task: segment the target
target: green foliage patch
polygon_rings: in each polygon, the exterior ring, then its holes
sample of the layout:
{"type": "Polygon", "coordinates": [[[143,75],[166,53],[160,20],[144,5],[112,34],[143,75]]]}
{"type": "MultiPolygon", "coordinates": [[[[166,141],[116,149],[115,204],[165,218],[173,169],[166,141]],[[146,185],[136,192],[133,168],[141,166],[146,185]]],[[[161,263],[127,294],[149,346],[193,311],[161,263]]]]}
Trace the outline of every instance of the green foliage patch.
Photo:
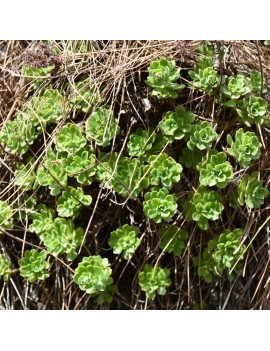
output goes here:
{"type": "MultiPolygon", "coordinates": [[[[145,292],[151,306],[163,306],[172,299],[174,306],[180,306],[175,288],[180,286],[178,279],[189,279],[193,290],[203,292],[205,286],[196,285],[202,277],[202,284],[209,284],[220,278],[231,280],[241,276],[245,254],[250,245],[244,245],[242,222],[235,218],[239,211],[246,216],[255,214],[260,207],[267,204],[269,193],[265,172],[268,149],[264,147],[268,140],[269,113],[266,82],[256,70],[250,70],[249,76],[240,70],[231,75],[229,69],[220,70],[224,53],[222,48],[218,51],[220,67],[215,64],[217,54],[212,43],[207,42],[198,49],[194,70],[182,69],[180,78],[180,61],[173,56],[155,58],[142,73],[142,94],[149,94],[151,108],[143,112],[140,95],[136,100],[129,85],[118,102],[103,97],[106,86],[96,87],[94,78],[80,74],[71,82],[65,77],[50,79],[49,83],[40,78],[35,81],[26,103],[4,123],[0,135],[2,163],[10,168],[12,175],[1,184],[0,217],[1,248],[7,240],[9,251],[17,242],[34,247],[22,254],[0,254],[0,278],[6,281],[17,271],[31,283],[46,280],[44,287],[60,273],[66,296],[79,302],[87,304],[90,297],[97,297],[96,304],[113,303],[115,296],[128,306],[126,287],[132,290],[135,305],[141,306],[140,291],[145,292]],[[5,190],[10,181],[16,190],[12,193],[5,190]],[[227,217],[230,210],[235,211],[231,219],[227,217]],[[198,274],[191,278],[189,274],[194,271],[198,274]],[[15,259],[16,266],[6,257],[15,259]],[[174,276],[169,274],[174,264],[174,276]],[[173,291],[166,291],[174,283],[173,291]],[[133,117],[135,105],[137,118],[133,117]],[[131,105],[126,99],[127,92],[131,105]]],[[[23,68],[24,75],[47,77],[56,66],[23,68]]],[[[76,43],[79,55],[87,51],[87,45],[76,43]]],[[[245,236],[252,245],[254,237],[245,236]]],[[[70,47],[64,52],[72,52],[70,47]]]]}

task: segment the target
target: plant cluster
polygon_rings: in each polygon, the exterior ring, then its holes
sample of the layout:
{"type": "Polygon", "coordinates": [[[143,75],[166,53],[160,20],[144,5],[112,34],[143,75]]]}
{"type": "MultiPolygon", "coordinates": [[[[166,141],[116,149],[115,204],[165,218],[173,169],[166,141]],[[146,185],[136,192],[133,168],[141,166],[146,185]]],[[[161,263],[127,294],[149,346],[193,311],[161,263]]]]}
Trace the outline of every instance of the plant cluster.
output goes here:
{"type": "Polygon", "coordinates": [[[171,284],[171,279],[169,278],[170,272],[167,268],[154,267],[147,263],[144,267],[143,271],[139,273],[139,283],[142,290],[143,291],[145,291],[147,298],[151,299],[155,299],[156,294],[163,295],[167,294],[166,293],[166,288],[170,286],[171,284]]]}
{"type": "Polygon", "coordinates": [[[176,111],[170,111],[166,112],[164,117],[162,121],[160,122],[159,123],[159,127],[163,132],[166,135],[173,138],[175,140],[179,140],[183,138],[186,134],[190,132],[192,123],[193,123],[195,119],[195,115],[191,112],[187,111],[186,110],[183,105],[178,105],[175,110],[176,111]]]}
{"type": "Polygon", "coordinates": [[[222,212],[224,208],[221,196],[218,192],[214,191],[209,191],[205,186],[200,186],[196,192],[190,192],[185,203],[183,207],[185,215],[185,217],[188,222],[192,220],[198,222],[199,228],[203,230],[207,230],[209,226],[209,220],[217,220],[222,212]]]}
{"type": "Polygon", "coordinates": [[[251,161],[259,158],[261,153],[260,150],[261,146],[262,146],[254,132],[244,132],[242,128],[241,128],[236,131],[235,138],[234,142],[231,135],[227,135],[227,142],[230,147],[227,148],[227,152],[235,158],[238,162],[240,166],[244,168],[248,167],[251,161]]]}
{"type": "Polygon", "coordinates": [[[30,102],[30,103],[25,106],[23,111],[17,115],[15,119],[7,121],[0,134],[0,142],[5,143],[5,150],[13,154],[17,154],[21,155],[27,152],[29,148],[39,136],[39,135],[43,133],[48,123],[56,123],[65,116],[65,99],[57,89],[48,88],[38,96],[33,97],[30,102]]]}
{"type": "Polygon", "coordinates": [[[213,276],[220,276],[225,270],[227,273],[228,279],[233,279],[235,275],[241,274],[241,260],[243,260],[243,255],[245,251],[246,247],[241,243],[241,239],[243,232],[241,229],[235,229],[234,231],[226,230],[218,236],[213,239],[209,241],[207,248],[203,252],[202,257],[199,256],[194,259],[194,263],[198,268],[198,275],[204,279],[207,283],[211,283],[213,279],[213,276]]]}
{"type": "MultiPolygon", "coordinates": [[[[114,111],[104,104],[90,77],[78,76],[69,91],[56,89],[54,84],[34,92],[30,100],[16,117],[4,124],[0,136],[5,150],[19,160],[14,168],[13,180],[16,188],[24,191],[16,203],[0,200],[0,234],[17,228],[17,224],[27,224],[31,237],[35,236],[41,250],[25,251],[23,257],[18,260],[21,276],[32,282],[48,278],[53,258],[62,255],[61,259],[71,265],[77,264],[73,278],[79,289],[96,298],[98,303],[112,302],[113,295],[118,289],[115,283],[119,266],[133,267],[146,242],[154,243],[155,247],[147,253],[142,261],[144,266],[138,275],[138,286],[151,301],[158,295],[165,295],[171,283],[170,274],[166,260],[172,254],[174,260],[184,257],[201,232],[209,230],[203,238],[198,249],[201,254],[193,259],[199,276],[209,283],[225,272],[230,280],[241,273],[241,262],[247,248],[242,242],[243,230],[229,228],[208,242],[203,251],[202,246],[213,230],[220,228],[220,222],[211,227],[209,222],[221,219],[223,226],[228,198],[232,207],[246,206],[249,212],[262,206],[270,192],[259,179],[263,176],[257,171],[242,175],[243,169],[257,164],[251,162],[260,158],[262,145],[255,131],[245,130],[255,125],[262,125],[268,121],[268,102],[261,96],[266,92],[265,83],[260,74],[253,70],[249,76],[238,72],[235,76],[220,75],[218,69],[214,68],[215,52],[212,44],[207,42],[199,49],[200,55],[193,70],[186,73],[190,80],[186,86],[200,96],[206,96],[227,116],[233,115],[242,126],[228,134],[227,122],[216,120],[214,112],[210,117],[200,112],[204,107],[182,102],[180,92],[185,86],[180,83],[180,69],[174,60],[163,58],[153,61],[148,68],[147,84],[153,96],[165,101],[157,101],[164,109],[154,122],[147,118],[134,131],[121,129],[128,121],[115,118],[114,111]],[[118,206],[116,226],[112,219],[103,222],[103,215],[118,206]],[[39,137],[50,135],[50,141],[44,151],[38,148],[39,137]],[[120,256],[110,265],[108,258],[102,256],[106,251],[120,256]],[[104,243],[104,247],[92,247],[91,240],[104,243]],[[161,250],[160,256],[155,262],[156,252],[161,250]],[[16,206],[23,208],[14,214],[16,206]],[[89,220],[86,230],[83,225],[89,220]],[[98,220],[93,226],[92,220],[98,220]]],[[[4,255],[0,255],[0,275],[6,282],[12,271],[10,262],[4,255]]],[[[57,66],[52,60],[52,67],[41,63],[30,67],[32,74],[39,72],[42,77],[57,66]]]]}
{"type": "Polygon", "coordinates": [[[189,76],[192,80],[189,84],[194,87],[201,91],[205,92],[210,95],[212,95],[217,87],[220,85],[222,80],[218,74],[218,72],[213,68],[214,60],[214,49],[211,43],[206,43],[206,45],[199,47],[199,51],[201,52],[201,56],[197,59],[197,63],[195,66],[194,71],[188,71],[189,76]]]}
{"type": "Polygon", "coordinates": [[[113,283],[113,279],[111,276],[112,270],[111,270],[109,262],[107,258],[103,258],[98,255],[96,256],[84,257],[75,270],[74,278],[74,282],[79,285],[80,289],[94,296],[102,294],[102,298],[107,302],[111,302],[112,298],[110,292],[114,292],[115,289],[110,289],[113,283]]]}
{"type": "Polygon", "coordinates": [[[50,265],[48,261],[46,261],[47,255],[48,254],[44,251],[38,252],[37,250],[33,249],[29,251],[25,251],[24,256],[24,257],[18,260],[18,261],[20,268],[20,273],[22,277],[26,277],[29,281],[30,282],[34,282],[38,280],[43,280],[49,277],[49,273],[48,270],[50,267],[50,265]]]}
{"type": "Polygon", "coordinates": [[[265,81],[262,79],[260,74],[254,70],[252,70],[249,77],[242,74],[237,74],[234,78],[233,76],[229,77],[224,76],[225,83],[220,90],[220,96],[217,102],[224,106],[232,108],[237,114],[239,121],[250,127],[253,124],[262,124],[268,119],[267,112],[268,104],[266,100],[258,95],[267,93],[265,81]]]}
{"type": "Polygon", "coordinates": [[[116,118],[114,116],[111,110],[103,107],[100,107],[90,115],[86,122],[86,136],[89,141],[93,140],[99,145],[104,147],[110,145],[112,139],[119,133],[119,129],[116,118]]]}
{"type": "Polygon", "coordinates": [[[77,111],[81,111],[85,113],[90,113],[94,105],[98,104],[101,100],[100,94],[98,90],[94,91],[94,86],[91,79],[90,78],[86,78],[75,83],[74,88],[71,99],[71,104],[75,106],[77,111]]]}
{"type": "Polygon", "coordinates": [[[95,158],[93,154],[93,149],[90,145],[86,145],[83,149],[79,150],[74,154],[69,154],[66,159],[65,166],[65,170],[68,176],[72,176],[76,178],[77,182],[84,185],[90,185],[93,181],[93,177],[96,173],[95,162],[96,164],[95,158]]]}
{"type": "Polygon", "coordinates": [[[68,186],[65,191],[63,191],[61,195],[56,202],[58,215],[61,217],[75,217],[77,216],[82,205],[89,206],[92,202],[92,198],[90,195],[86,195],[84,194],[82,189],[78,187],[79,188],[74,188],[70,186],[68,186]]]}
{"type": "Polygon", "coordinates": [[[18,115],[16,119],[7,121],[0,133],[0,142],[3,142],[5,145],[5,151],[9,152],[13,154],[25,154],[28,150],[30,145],[32,145],[38,136],[36,129],[32,122],[28,118],[24,118],[23,114],[18,115]]]}
{"type": "Polygon", "coordinates": [[[151,150],[154,142],[156,138],[156,133],[155,133],[151,131],[148,132],[140,127],[138,128],[137,128],[135,132],[130,135],[129,141],[127,145],[127,149],[130,157],[139,157],[143,155],[149,150],[151,150]]]}
{"type": "Polygon", "coordinates": [[[243,121],[247,126],[251,126],[253,124],[261,124],[266,120],[267,114],[266,116],[268,105],[267,101],[263,98],[251,95],[248,100],[244,98],[238,102],[237,108],[236,110],[238,114],[240,121],[243,121]]]}
{"type": "MultiPolygon", "coordinates": [[[[30,231],[35,232],[42,241],[51,255],[56,256],[60,254],[66,254],[66,258],[70,261],[73,261],[77,256],[77,249],[84,244],[84,237],[83,239],[84,232],[81,227],[75,229],[75,224],[71,219],[67,219],[56,217],[56,214],[54,210],[46,207],[43,203],[38,207],[38,211],[35,211],[29,215],[32,219],[32,223],[29,227],[30,231]]],[[[58,210],[61,214],[63,213],[58,210]]]]}
{"type": "Polygon", "coordinates": [[[242,206],[246,204],[247,207],[251,209],[255,208],[259,208],[264,202],[265,198],[269,195],[269,191],[267,188],[263,187],[262,181],[258,180],[258,178],[259,172],[254,172],[250,174],[252,175],[245,174],[242,178],[238,188],[238,203],[242,206]]]}
{"type": "Polygon", "coordinates": [[[225,97],[230,99],[223,103],[224,106],[231,107],[235,108],[237,106],[236,102],[243,96],[245,96],[250,92],[250,88],[248,84],[248,79],[245,75],[241,74],[239,74],[235,77],[232,76],[228,78],[227,85],[222,86],[221,88],[221,92],[224,96],[225,97]]]}
{"type": "Polygon", "coordinates": [[[37,173],[37,180],[40,185],[49,187],[51,195],[55,196],[59,194],[67,185],[68,178],[65,169],[65,163],[64,159],[59,158],[50,147],[47,151],[47,155],[43,156],[42,160],[38,168],[37,173]]]}
{"type": "Polygon", "coordinates": [[[133,159],[125,157],[120,158],[112,172],[111,179],[111,185],[114,191],[120,194],[124,197],[136,198],[141,191],[148,186],[148,178],[144,176],[144,169],[143,165],[139,159],[133,159]]]}
{"type": "Polygon", "coordinates": [[[169,193],[169,192],[165,187],[160,189],[154,189],[150,192],[147,192],[144,197],[145,201],[143,203],[143,210],[145,214],[148,218],[153,219],[156,223],[160,223],[162,220],[168,222],[172,221],[172,218],[176,212],[178,207],[177,202],[175,195],[169,193]]]}
{"type": "Polygon", "coordinates": [[[73,154],[77,151],[83,149],[87,142],[83,134],[83,130],[78,125],[70,123],[67,123],[66,125],[61,128],[58,135],[57,134],[56,143],[56,150],[59,152],[66,152],[69,154],[73,154]]]}
{"type": "Polygon", "coordinates": [[[172,158],[165,153],[162,153],[158,155],[154,155],[150,156],[148,160],[149,166],[146,166],[146,173],[148,173],[149,184],[156,186],[160,186],[165,188],[169,190],[173,187],[173,184],[179,181],[183,169],[181,165],[172,158]]]}
{"type": "Polygon", "coordinates": [[[180,68],[176,68],[176,64],[174,60],[168,60],[164,58],[159,59],[161,60],[153,61],[148,68],[149,75],[145,83],[155,89],[150,93],[155,96],[156,96],[160,99],[169,98],[175,98],[178,96],[177,91],[184,89],[184,84],[175,83],[180,77],[180,68]]]}
{"type": "Polygon", "coordinates": [[[231,165],[226,159],[226,154],[223,152],[219,152],[216,150],[210,150],[207,156],[203,158],[201,162],[197,166],[198,171],[199,169],[200,175],[199,181],[202,186],[215,186],[215,185],[219,188],[223,188],[227,186],[228,182],[233,179],[233,170],[231,165]]]}
{"type": "Polygon", "coordinates": [[[193,125],[191,128],[189,135],[189,139],[187,143],[187,147],[191,150],[194,150],[194,148],[198,148],[200,150],[205,150],[210,149],[212,142],[216,140],[218,136],[218,134],[214,131],[212,127],[208,122],[204,121],[193,125]]]}
{"type": "Polygon", "coordinates": [[[139,229],[138,227],[130,226],[126,224],[121,227],[120,226],[117,230],[110,233],[110,237],[108,241],[109,246],[113,248],[113,253],[116,254],[121,254],[123,251],[123,256],[126,260],[130,260],[138,246],[140,245],[140,240],[136,237],[139,233],[139,229]]]}
{"type": "Polygon", "coordinates": [[[182,252],[185,247],[185,241],[188,237],[188,232],[184,230],[182,230],[176,226],[172,225],[167,228],[160,228],[159,231],[158,231],[162,239],[159,245],[159,247],[168,253],[172,253],[176,256],[180,256],[182,252]]]}
{"type": "Polygon", "coordinates": [[[81,227],[75,229],[75,226],[73,221],[69,219],[60,218],[56,218],[49,226],[47,225],[45,226],[45,230],[40,233],[39,237],[43,242],[47,249],[53,256],[57,256],[60,254],[66,254],[67,260],[72,261],[77,257],[77,250],[83,243],[83,236],[84,232],[81,227]]]}

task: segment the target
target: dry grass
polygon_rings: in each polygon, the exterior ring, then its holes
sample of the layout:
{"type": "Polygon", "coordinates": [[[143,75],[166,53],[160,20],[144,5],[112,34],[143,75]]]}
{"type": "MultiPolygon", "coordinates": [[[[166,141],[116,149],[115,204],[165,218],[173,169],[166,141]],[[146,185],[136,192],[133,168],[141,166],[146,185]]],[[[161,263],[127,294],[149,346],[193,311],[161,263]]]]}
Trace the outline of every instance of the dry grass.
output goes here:
{"type": "MultiPolygon", "coordinates": [[[[208,232],[201,232],[195,223],[185,223],[182,206],[188,192],[198,185],[198,173],[185,169],[179,186],[174,189],[179,201],[179,210],[173,223],[189,231],[189,238],[183,255],[176,258],[162,252],[158,247],[157,225],[142,215],[142,196],[135,200],[122,198],[116,194],[100,187],[95,182],[90,191],[94,200],[91,206],[91,212],[85,207],[76,223],[85,229],[86,244],[73,264],[68,264],[60,258],[51,258],[52,267],[50,278],[43,282],[30,284],[18,274],[17,262],[25,250],[42,246],[29,230],[30,219],[18,220],[13,230],[0,235],[0,248],[11,260],[15,272],[7,282],[0,282],[0,308],[5,309],[185,309],[192,309],[194,304],[206,302],[208,309],[269,309],[270,280],[269,275],[270,262],[269,249],[269,198],[259,210],[233,209],[227,204],[220,220],[211,223],[208,232]],[[230,283],[224,278],[217,279],[210,285],[198,278],[192,260],[207,244],[210,239],[225,228],[243,228],[245,245],[250,244],[245,258],[244,275],[230,283]],[[112,303],[97,306],[94,299],[83,293],[73,281],[74,270],[82,257],[91,254],[99,254],[103,257],[108,257],[112,265],[113,276],[120,289],[112,303]],[[146,263],[157,263],[170,268],[173,283],[165,297],[157,297],[153,302],[146,300],[138,285],[138,274],[146,263]],[[140,225],[141,233],[141,243],[130,263],[118,256],[113,255],[107,244],[109,233],[124,223],[140,225]]],[[[62,66],[53,79],[53,85],[61,89],[64,85],[68,96],[77,78],[83,74],[90,76],[96,89],[102,89],[102,96],[118,117],[123,133],[120,141],[114,140],[113,149],[122,152],[133,126],[156,127],[164,112],[173,107],[148,96],[149,90],[145,85],[146,69],[150,62],[159,57],[170,55],[181,65],[184,79],[186,71],[193,67],[198,42],[168,41],[64,41],[52,43],[61,51],[62,66]],[[145,110],[142,99],[148,97],[152,104],[150,111],[145,110]],[[78,52],[83,44],[87,52],[78,52]]],[[[30,41],[2,41],[0,45],[0,129],[21,110],[23,105],[33,96],[33,81],[20,73],[25,52],[39,43],[30,41]]],[[[259,42],[245,41],[216,42],[217,54],[216,64],[224,74],[243,72],[248,73],[252,68],[262,72],[265,79],[270,78],[270,51],[259,42]],[[227,49],[223,62],[219,61],[218,48],[223,43],[227,49]]],[[[175,102],[184,104],[196,114],[198,119],[211,121],[220,136],[219,143],[223,146],[224,132],[236,130],[238,125],[215,104],[213,99],[188,88],[186,93],[175,102]]],[[[7,200],[20,213],[24,192],[14,184],[14,174],[16,163],[25,158],[8,154],[1,145],[0,151],[0,199],[7,200]]],[[[78,115],[74,109],[53,129],[44,132],[41,141],[30,151],[38,163],[58,131],[71,115],[76,122],[83,122],[88,116],[78,115]]],[[[252,171],[259,170],[261,179],[269,185],[269,130],[265,127],[256,130],[263,145],[261,160],[252,164],[252,171]]],[[[42,187],[36,190],[40,202],[54,203],[46,189],[42,187]]],[[[178,160],[181,146],[175,149],[169,148],[168,152],[178,160]]],[[[34,95],[38,95],[52,80],[48,77],[34,95]]],[[[240,177],[246,170],[233,169],[240,177]]],[[[227,189],[220,193],[227,199],[227,189]]]]}

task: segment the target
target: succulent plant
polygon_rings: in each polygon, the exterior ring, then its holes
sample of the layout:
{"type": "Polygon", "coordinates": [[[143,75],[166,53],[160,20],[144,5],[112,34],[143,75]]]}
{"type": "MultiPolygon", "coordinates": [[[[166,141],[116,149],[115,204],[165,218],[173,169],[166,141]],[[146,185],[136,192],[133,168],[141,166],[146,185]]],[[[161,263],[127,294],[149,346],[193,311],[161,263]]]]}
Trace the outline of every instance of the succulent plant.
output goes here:
{"type": "Polygon", "coordinates": [[[245,97],[244,99],[238,101],[236,110],[239,118],[241,122],[245,123],[249,127],[253,124],[263,124],[267,117],[267,112],[268,104],[266,100],[260,97],[258,97],[251,95],[247,101],[245,97]]]}
{"type": "Polygon", "coordinates": [[[29,116],[35,125],[35,126],[39,126],[44,128],[48,123],[56,123],[64,117],[67,108],[64,97],[61,94],[59,90],[50,88],[42,92],[42,94],[38,96],[32,98],[31,105],[27,107],[26,112],[29,116]]]}
{"type": "Polygon", "coordinates": [[[86,122],[86,135],[87,139],[91,141],[93,140],[99,145],[105,147],[111,144],[111,140],[119,133],[119,128],[117,124],[117,120],[115,119],[112,111],[108,109],[102,107],[93,112],[89,117],[86,122]]]}
{"type": "Polygon", "coordinates": [[[59,132],[56,138],[56,149],[60,152],[66,152],[69,154],[73,154],[80,150],[85,146],[87,142],[83,134],[82,128],[78,125],[72,123],[68,123],[62,127],[59,132]]]}
{"type": "Polygon", "coordinates": [[[2,277],[3,281],[7,281],[12,271],[11,266],[11,262],[6,258],[4,254],[0,254],[0,280],[2,277]]]}
{"type": "Polygon", "coordinates": [[[163,220],[169,223],[172,219],[172,216],[176,213],[177,209],[177,200],[174,194],[169,194],[169,191],[165,188],[160,189],[155,189],[150,192],[147,192],[144,197],[145,201],[143,203],[143,210],[145,214],[148,218],[153,219],[156,223],[160,223],[163,220]]]}
{"type": "Polygon", "coordinates": [[[178,163],[166,153],[162,153],[162,154],[150,156],[148,160],[149,166],[145,166],[145,174],[147,174],[149,180],[149,184],[156,186],[160,185],[165,188],[170,189],[173,187],[173,184],[179,181],[183,169],[180,163],[178,163]]]}
{"type": "Polygon", "coordinates": [[[235,136],[235,141],[233,141],[231,135],[227,135],[227,142],[232,147],[227,148],[227,152],[235,158],[238,162],[240,166],[245,168],[249,165],[252,160],[257,160],[260,156],[260,150],[261,146],[262,146],[254,132],[244,132],[242,128],[237,130],[235,136]]]}
{"type": "Polygon", "coordinates": [[[96,172],[96,168],[95,166],[96,162],[95,158],[93,154],[94,150],[90,145],[86,145],[83,149],[79,150],[74,154],[69,154],[66,160],[65,165],[65,170],[68,175],[76,177],[78,183],[86,185],[90,185],[96,172]]]}
{"type": "Polygon", "coordinates": [[[149,150],[151,150],[153,144],[155,140],[156,134],[152,131],[151,130],[148,132],[140,127],[138,128],[137,128],[135,132],[130,135],[129,141],[127,145],[129,156],[135,157],[139,157],[143,155],[149,150]]]}
{"type": "Polygon", "coordinates": [[[208,220],[217,220],[222,212],[224,208],[221,197],[219,193],[215,191],[210,191],[201,185],[196,192],[190,192],[186,201],[183,207],[185,213],[185,217],[188,222],[192,220],[197,221],[198,225],[201,230],[207,230],[209,226],[208,220]]]}
{"type": "Polygon", "coordinates": [[[28,119],[24,119],[22,115],[19,115],[16,119],[7,121],[0,133],[0,142],[5,143],[5,151],[9,152],[13,154],[18,154],[22,155],[28,151],[30,145],[32,145],[37,137],[38,137],[38,133],[32,121],[28,119]]]}
{"type": "Polygon", "coordinates": [[[86,291],[86,293],[94,295],[107,290],[108,286],[113,285],[113,279],[111,276],[112,270],[111,270],[109,262],[107,258],[102,258],[100,255],[96,256],[84,257],[82,261],[75,270],[74,278],[74,282],[79,285],[79,286],[82,291],[86,291]]]}
{"type": "Polygon", "coordinates": [[[243,206],[245,203],[247,207],[251,208],[259,208],[263,203],[264,205],[265,198],[269,196],[269,191],[267,188],[263,187],[262,181],[258,180],[258,178],[259,172],[254,172],[250,174],[252,175],[245,174],[242,179],[239,185],[238,190],[238,200],[239,204],[243,206]]]}
{"type": "Polygon", "coordinates": [[[165,252],[172,253],[176,256],[180,256],[182,252],[185,247],[185,240],[187,239],[188,235],[187,231],[183,230],[182,230],[176,226],[172,225],[167,228],[160,228],[159,231],[158,231],[162,238],[161,243],[160,241],[159,247],[165,251],[165,252]]]}
{"type": "Polygon", "coordinates": [[[53,223],[48,226],[45,231],[42,231],[39,235],[40,238],[44,243],[48,250],[53,256],[57,256],[60,254],[66,254],[67,259],[70,261],[74,260],[77,256],[76,249],[83,245],[83,229],[80,227],[76,229],[72,220],[68,219],[68,220],[61,218],[56,218],[53,223]]]}
{"type": "Polygon", "coordinates": [[[219,152],[215,150],[210,150],[207,156],[203,157],[202,161],[196,166],[200,173],[200,177],[199,180],[201,185],[206,186],[212,186],[216,185],[218,188],[222,188],[226,187],[229,181],[233,179],[233,169],[230,163],[226,159],[226,154],[222,152],[219,152]]]}
{"type": "Polygon", "coordinates": [[[50,74],[53,70],[55,66],[56,65],[51,65],[47,67],[35,67],[35,68],[25,65],[22,68],[22,74],[26,76],[35,78],[34,84],[33,83],[34,89],[36,89],[43,83],[45,79],[44,78],[49,76],[50,74]],[[43,78],[36,78],[37,77],[45,77],[43,78]]]}
{"type": "Polygon", "coordinates": [[[79,213],[79,209],[80,209],[82,205],[90,206],[92,202],[92,198],[90,195],[86,195],[84,194],[82,189],[78,187],[76,189],[70,186],[68,186],[65,191],[63,191],[61,195],[56,202],[58,215],[61,217],[76,217],[79,213]]]}
{"type": "Polygon", "coordinates": [[[176,111],[171,112],[173,111],[166,112],[166,113],[163,119],[159,124],[159,128],[162,130],[165,135],[173,137],[173,139],[178,140],[182,139],[190,130],[193,122],[195,118],[195,116],[192,112],[186,111],[186,110],[183,105],[178,105],[175,110],[176,111]]]}
{"type": "Polygon", "coordinates": [[[110,233],[110,237],[108,242],[109,246],[113,248],[113,253],[116,254],[121,254],[123,251],[123,256],[126,260],[130,260],[137,248],[140,244],[140,240],[136,237],[139,233],[139,228],[125,224],[114,231],[110,233]]]}
{"type": "Polygon", "coordinates": [[[240,97],[244,96],[250,92],[249,80],[246,76],[242,74],[239,74],[235,77],[232,76],[228,78],[228,80],[227,85],[223,85],[221,88],[221,93],[226,97],[229,99],[222,105],[235,108],[236,106],[236,102],[240,97]]]}
{"type": "Polygon", "coordinates": [[[21,276],[26,278],[31,282],[35,282],[39,280],[43,280],[49,277],[49,273],[48,270],[50,267],[50,265],[48,261],[46,261],[47,255],[48,254],[44,251],[38,252],[37,250],[33,249],[29,251],[25,251],[24,256],[24,257],[18,260],[18,261],[20,268],[20,274],[21,276]]]}
{"type": "Polygon", "coordinates": [[[160,59],[152,62],[148,68],[149,75],[145,83],[155,89],[150,94],[156,96],[160,99],[169,98],[176,98],[178,95],[176,91],[184,89],[184,85],[175,82],[180,78],[180,68],[176,68],[175,60],[168,61],[165,57],[160,59]]]}
{"type": "Polygon", "coordinates": [[[47,230],[53,223],[53,221],[55,217],[55,212],[52,208],[47,208],[45,204],[40,204],[38,207],[38,211],[36,211],[30,214],[30,218],[33,220],[32,224],[30,224],[29,229],[31,232],[35,232],[38,235],[47,230]]]}
{"type": "Polygon", "coordinates": [[[199,68],[200,69],[195,69],[195,71],[188,71],[188,73],[192,80],[193,80],[190,84],[199,90],[204,91],[210,95],[214,92],[215,88],[220,84],[220,78],[216,70],[215,70],[211,67],[207,67],[203,69],[199,68]]]}
{"type": "Polygon", "coordinates": [[[34,189],[36,189],[38,185],[34,168],[35,168],[35,160],[32,158],[30,158],[27,163],[28,164],[20,163],[16,163],[15,179],[14,183],[22,189],[26,190],[27,191],[34,189]]]}
{"type": "Polygon", "coordinates": [[[211,283],[213,279],[213,276],[220,276],[225,271],[227,271],[227,275],[229,280],[233,280],[236,275],[241,273],[241,260],[243,260],[243,256],[246,248],[241,242],[242,233],[243,233],[242,229],[235,229],[234,231],[226,230],[224,232],[217,236],[209,242],[207,248],[203,252],[202,257],[197,257],[194,259],[194,263],[198,268],[198,275],[204,278],[207,283],[211,283]],[[233,271],[230,270],[234,267],[233,271]]]}
{"type": "Polygon", "coordinates": [[[251,88],[253,93],[263,93],[263,94],[267,93],[266,83],[264,79],[263,80],[263,84],[262,81],[261,73],[258,72],[254,70],[252,70],[250,74],[250,80],[251,88]]]}
{"type": "Polygon", "coordinates": [[[151,300],[155,298],[156,294],[163,295],[167,294],[166,293],[166,288],[168,288],[171,284],[171,280],[169,277],[170,273],[169,269],[165,268],[155,267],[147,263],[144,267],[143,271],[139,273],[139,284],[142,290],[145,291],[147,298],[151,299],[151,300]]]}
{"type": "Polygon", "coordinates": [[[147,160],[151,155],[157,155],[165,151],[167,146],[173,142],[172,138],[161,133],[162,132],[157,132],[156,135],[155,140],[153,144],[151,149],[147,151],[145,157],[144,155],[143,160],[147,160]]]}
{"type": "Polygon", "coordinates": [[[194,147],[196,147],[200,150],[210,149],[211,147],[212,142],[217,139],[218,135],[213,129],[211,125],[206,121],[205,121],[192,125],[190,132],[190,136],[188,142],[187,141],[187,146],[190,150],[194,150],[194,147]]]}
{"type": "Polygon", "coordinates": [[[62,159],[58,159],[50,147],[47,151],[47,155],[43,157],[42,161],[38,168],[37,173],[37,180],[40,185],[44,186],[48,186],[50,189],[50,193],[54,196],[59,194],[63,188],[67,187],[67,175],[65,171],[65,161],[62,159]]]}
{"type": "Polygon", "coordinates": [[[8,230],[13,228],[14,223],[13,214],[12,208],[8,205],[6,201],[4,201],[0,200],[0,233],[4,230],[8,230]]]}
{"type": "Polygon", "coordinates": [[[120,158],[115,167],[111,181],[112,186],[114,191],[118,192],[120,194],[124,197],[136,198],[142,190],[148,186],[148,178],[144,176],[144,168],[142,164],[139,159],[133,159],[125,157],[120,158]]]}
{"type": "MultiPolygon", "coordinates": [[[[197,61],[196,65],[195,70],[202,69],[209,67],[213,67],[214,63],[215,55],[215,51],[214,47],[212,43],[208,41],[205,41],[203,45],[197,47],[198,51],[199,51],[199,55],[196,56],[195,59],[197,61]]],[[[221,50],[220,49],[220,54],[222,54],[221,50]]]]}
{"type": "Polygon", "coordinates": [[[111,182],[113,174],[114,169],[118,158],[118,154],[115,152],[113,152],[108,154],[102,153],[101,154],[99,159],[95,176],[98,181],[102,183],[104,187],[110,188],[112,187],[111,182]]]}
{"type": "Polygon", "coordinates": [[[76,83],[75,82],[75,87],[73,93],[72,91],[71,104],[75,105],[76,109],[85,113],[87,113],[91,111],[94,105],[101,101],[100,92],[96,89],[94,89],[94,85],[91,79],[92,78],[87,78],[83,80],[76,83]]]}

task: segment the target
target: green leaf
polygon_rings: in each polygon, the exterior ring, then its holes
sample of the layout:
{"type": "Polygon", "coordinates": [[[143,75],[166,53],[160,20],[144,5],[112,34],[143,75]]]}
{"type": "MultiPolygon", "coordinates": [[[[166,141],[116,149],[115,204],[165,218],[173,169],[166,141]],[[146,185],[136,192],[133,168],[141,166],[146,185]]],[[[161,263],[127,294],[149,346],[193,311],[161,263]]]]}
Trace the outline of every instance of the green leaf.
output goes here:
{"type": "Polygon", "coordinates": [[[194,257],[194,265],[198,267],[198,275],[204,278],[207,283],[211,283],[213,279],[213,276],[219,276],[225,271],[230,277],[230,279],[233,279],[233,275],[228,273],[234,265],[235,266],[236,262],[239,261],[233,272],[241,271],[241,260],[243,260],[243,254],[246,248],[241,242],[242,233],[243,233],[242,229],[238,228],[231,232],[230,230],[226,230],[219,235],[214,237],[208,244],[208,246],[204,249],[202,257],[194,257]]]}

